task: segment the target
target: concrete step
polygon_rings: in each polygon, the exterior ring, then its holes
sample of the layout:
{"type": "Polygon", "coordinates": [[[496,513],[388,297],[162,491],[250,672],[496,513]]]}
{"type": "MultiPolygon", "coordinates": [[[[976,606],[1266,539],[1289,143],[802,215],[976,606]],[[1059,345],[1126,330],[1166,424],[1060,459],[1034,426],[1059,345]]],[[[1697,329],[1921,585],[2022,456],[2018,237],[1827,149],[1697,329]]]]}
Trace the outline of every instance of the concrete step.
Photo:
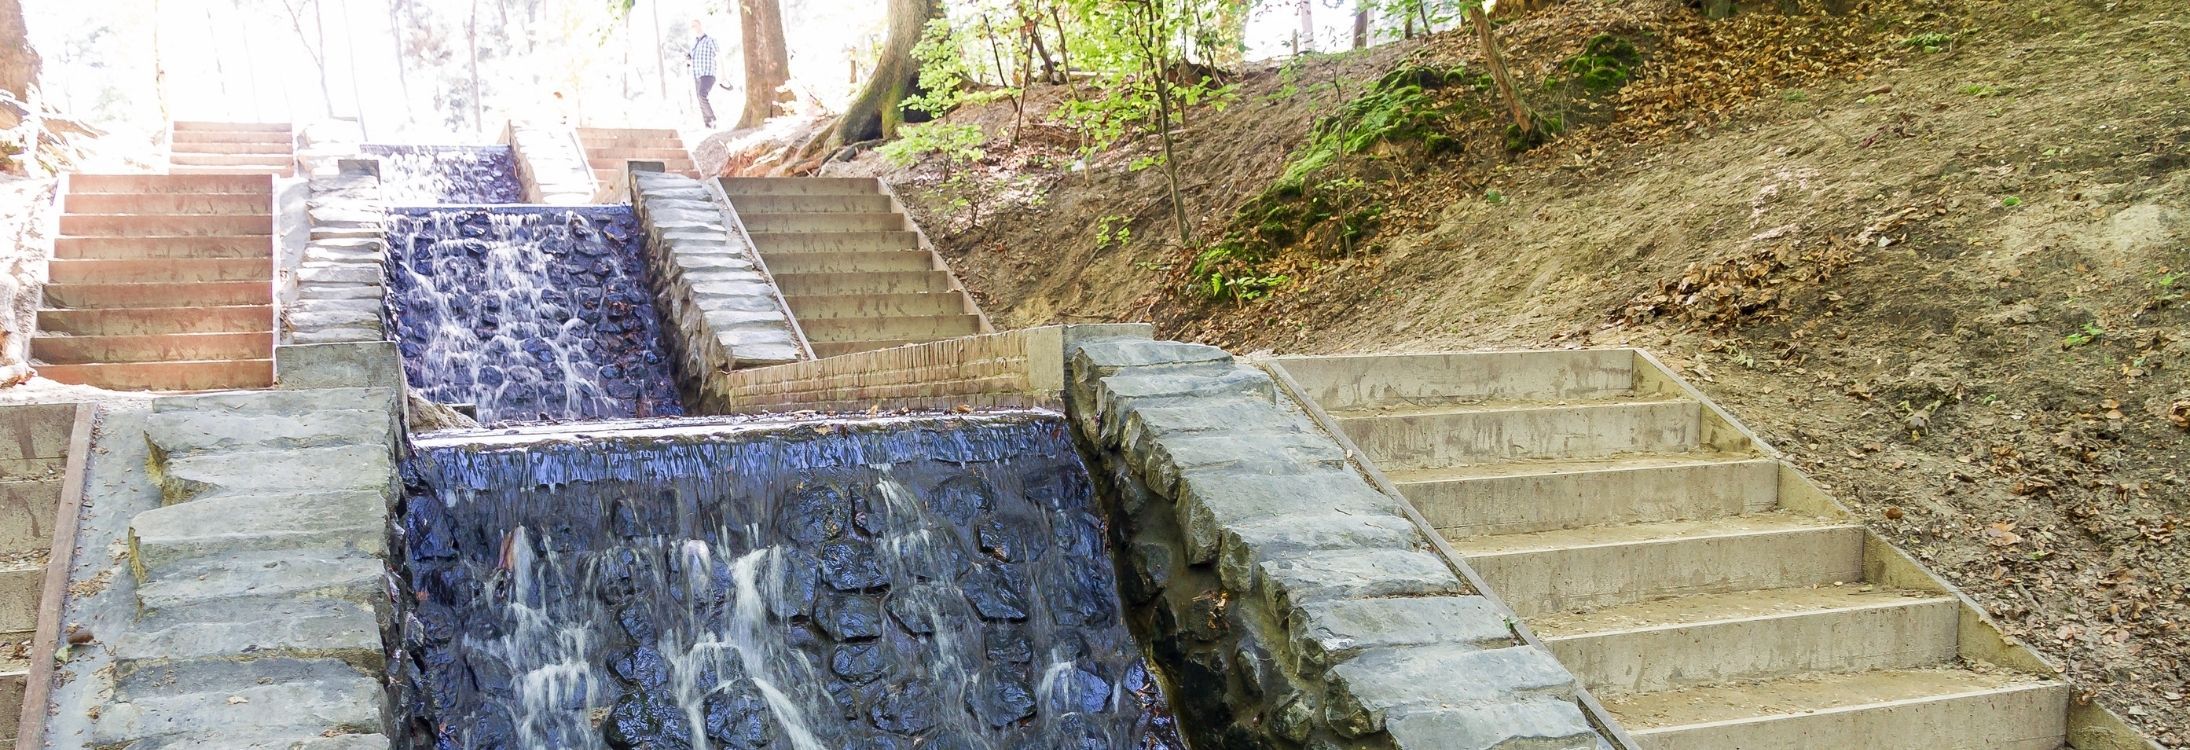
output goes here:
{"type": "Polygon", "coordinates": [[[1695,521],[1679,521],[1453,539],[1453,545],[1511,606],[1523,616],[1628,604],[1679,595],[1862,582],[1862,527],[1780,512],[1695,521]]]}
{"type": "Polygon", "coordinates": [[[936,316],[902,317],[799,319],[801,327],[812,341],[929,340],[979,334],[979,317],[972,315],[958,314],[936,316]]]}
{"type": "Polygon", "coordinates": [[[916,272],[935,270],[933,257],[929,252],[908,250],[888,252],[797,253],[763,256],[771,273],[784,274],[834,273],[838,274],[916,272]]]}
{"type": "Polygon", "coordinates": [[[263,358],[254,360],[84,364],[78,365],[41,365],[36,368],[39,375],[63,383],[87,385],[113,390],[194,391],[269,388],[274,384],[273,359],[263,358]]]}
{"type": "Polygon", "coordinates": [[[291,123],[270,123],[219,121],[175,121],[172,125],[174,132],[269,132],[288,133],[292,131],[291,123]]]}
{"type": "Polygon", "coordinates": [[[63,260],[128,260],[242,258],[258,258],[270,266],[274,243],[268,235],[249,236],[129,237],[60,237],[55,242],[55,258],[63,260]]]}
{"type": "Polygon", "coordinates": [[[292,155],[282,154],[223,154],[176,152],[171,155],[171,165],[179,167],[189,166],[196,167],[250,167],[283,168],[289,166],[293,159],[292,155]]]}
{"type": "Polygon", "coordinates": [[[967,312],[965,298],[956,292],[946,293],[895,294],[789,295],[785,298],[794,313],[800,320],[816,320],[838,318],[868,318],[888,316],[935,316],[963,314],[967,312]]]}
{"type": "Polygon", "coordinates": [[[223,215],[268,215],[274,210],[269,195],[262,193],[89,193],[72,191],[64,200],[64,209],[71,214],[126,214],[149,215],[172,214],[223,215]]]}
{"type": "Polygon", "coordinates": [[[1713,518],[1768,511],[1776,507],[1780,466],[1774,461],[1746,454],[1718,453],[1636,454],[1606,459],[1529,461],[1395,472],[1389,477],[1432,525],[1450,537],[1522,533],[1639,522],[1713,518]]]}
{"type": "Polygon", "coordinates": [[[1531,618],[1530,624],[1564,665],[1593,690],[1610,693],[1649,692],[1711,683],[1779,677],[1812,672],[1845,672],[1940,665],[1956,659],[1960,610],[1954,598],[1934,593],[1894,590],[1854,584],[1692,595],[1600,609],[1583,614],[1550,614],[1531,618]]]}
{"type": "Polygon", "coordinates": [[[255,281],[270,282],[273,276],[273,265],[268,258],[163,258],[144,260],[56,260],[49,262],[49,280],[54,284],[182,283],[255,281]]]}
{"type": "Polygon", "coordinates": [[[1635,354],[1627,350],[1574,350],[1568,351],[1493,352],[1404,355],[1286,357],[1276,359],[1311,398],[1328,411],[1335,412],[1462,403],[1472,401],[1548,401],[1605,399],[1632,392],[1635,354]]]}
{"type": "Polygon", "coordinates": [[[827,233],[897,232],[906,229],[905,217],[893,212],[883,213],[757,213],[740,210],[739,215],[749,232],[804,232],[827,233]]]}
{"type": "MultiPolygon", "coordinates": [[[[218,496],[169,505],[141,512],[131,522],[131,551],[138,566],[153,576],[210,558],[245,553],[269,553],[311,549],[338,550],[345,554],[379,554],[383,549],[384,523],[381,517],[386,501],[379,492],[308,492],[291,494],[218,496]]],[[[380,414],[382,425],[365,425],[364,437],[386,429],[386,416],[380,414]]],[[[300,434],[310,431],[309,427],[289,431],[300,434]]]]}
{"type": "Polygon", "coordinates": [[[743,196],[838,195],[873,195],[881,193],[879,181],[873,178],[838,177],[806,178],[777,178],[727,177],[720,180],[726,193],[732,197],[743,196]]]}
{"type": "Polygon", "coordinates": [[[68,189],[71,196],[82,194],[170,194],[177,193],[200,194],[250,194],[271,196],[272,186],[270,178],[260,175],[226,174],[181,175],[177,174],[74,174],[69,177],[68,189]]]}
{"type": "Polygon", "coordinates": [[[239,142],[190,138],[176,140],[171,149],[171,153],[204,155],[213,154],[248,155],[287,158],[293,158],[291,143],[287,139],[277,140],[269,139],[259,142],[239,142]]]}
{"type": "Polygon", "coordinates": [[[269,305],[273,300],[272,284],[266,280],[198,283],[124,283],[50,284],[44,288],[46,308],[73,309],[116,308],[167,308],[197,305],[220,306],[269,305]]]}
{"type": "Polygon", "coordinates": [[[130,740],[198,734],[215,735],[240,729],[269,733],[296,728],[298,736],[337,736],[352,728],[381,725],[383,696],[381,680],[358,667],[339,660],[270,658],[241,661],[217,659],[183,661],[148,666],[115,677],[113,692],[96,719],[88,747],[143,747],[150,743],[131,744],[130,740]]]}
{"type": "Polygon", "coordinates": [[[263,359],[271,356],[274,343],[272,331],[255,332],[184,333],[176,334],[150,335],[40,336],[31,341],[32,358],[50,364],[85,364],[239,360],[263,359]]]}
{"type": "Polygon", "coordinates": [[[758,251],[767,256],[809,252],[869,252],[915,250],[919,249],[917,235],[910,231],[831,233],[776,232],[756,231],[749,224],[747,229],[758,251]]]}
{"type": "Polygon", "coordinates": [[[679,138],[679,132],[673,129],[616,127],[578,127],[575,131],[581,140],[608,138],[679,138]]]}
{"type": "Polygon", "coordinates": [[[267,147],[271,150],[288,150],[294,147],[294,135],[287,130],[275,131],[232,131],[214,130],[196,131],[178,131],[173,138],[174,145],[196,147],[208,144],[255,144],[267,147]]]}
{"type": "Polygon", "coordinates": [[[315,548],[233,553],[197,558],[151,578],[137,589],[139,603],[147,613],[179,607],[206,605],[224,600],[254,597],[319,597],[366,603],[380,599],[385,566],[375,557],[341,550],[315,548]]]}
{"type": "Polygon", "coordinates": [[[891,213],[895,210],[888,196],[877,194],[824,194],[820,195],[750,195],[737,197],[732,205],[742,213],[891,213]]]}
{"type": "Polygon", "coordinates": [[[37,613],[44,587],[45,567],[42,561],[0,564],[0,634],[35,630],[37,613]]]}
{"type": "Polygon", "coordinates": [[[268,214],[251,215],[95,214],[67,214],[60,218],[60,233],[65,236],[92,237],[254,236],[271,236],[273,227],[272,217],[268,214]]]}
{"type": "Polygon", "coordinates": [[[623,162],[634,160],[650,161],[683,162],[689,164],[692,160],[690,153],[680,146],[673,145],[637,146],[605,148],[589,153],[589,158],[607,158],[615,160],[615,166],[620,168],[623,162]]]}
{"type": "Polygon", "coordinates": [[[285,165],[276,167],[264,166],[216,166],[194,165],[170,165],[169,172],[176,175],[241,175],[283,177],[294,177],[294,165],[285,165]]]}
{"type": "MultiPolygon", "coordinates": [[[[5,716],[19,716],[23,706],[29,677],[30,665],[27,659],[8,657],[0,657],[0,712],[4,712],[5,716]]],[[[9,740],[15,738],[16,727],[0,727],[0,735],[9,740]]],[[[7,742],[11,746],[15,743],[7,742]]]]}
{"type": "Polygon", "coordinates": [[[780,290],[788,296],[868,295],[941,293],[950,291],[949,275],[944,271],[928,270],[903,272],[844,273],[789,273],[776,268],[774,260],[770,260],[770,270],[780,290]]]}
{"type": "Polygon", "coordinates": [[[1863,748],[1867,750],[2059,750],[2065,743],[2069,688],[2062,683],[2004,670],[1979,671],[1941,668],[1801,676],[1767,681],[1603,698],[1605,706],[1646,750],[1692,750],[1698,748],[1863,748]]]}
{"type": "Polygon", "coordinates": [[[824,358],[923,343],[922,340],[870,340],[827,342],[810,342],[818,358],[824,358]]]}
{"type": "Polygon", "coordinates": [[[378,615],[371,604],[326,598],[278,597],[243,597],[203,605],[172,607],[137,622],[112,644],[118,669],[128,672],[168,660],[268,658],[330,658],[377,667],[385,662],[379,636],[378,615]]]}
{"type": "Polygon", "coordinates": [[[1556,405],[1533,402],[1338,413],[1334,415],[1359,448],[1386,471],[1403,471],[1530,459],[1577,459],[1631,453],[1687,452],[1698,448],[1701,426],[1701,407],[1696,401],[1676,400],[1617,400],[1556,405]]]}
{"type": "Polygon", "coordinates": [[[0,555],[20,557],[36,555],[50,550],[56,512],[61,499],[62,482],[56,477],[52,479],[0,481],[0,555]]]}
{"type": "Polygon", "coordinates": [[[40,334],[60,334],[72,336],[92,336],[273,331],[273,310],[271,305],[245,306],[41,310],[38,314],[38,330],[40,334]]]}

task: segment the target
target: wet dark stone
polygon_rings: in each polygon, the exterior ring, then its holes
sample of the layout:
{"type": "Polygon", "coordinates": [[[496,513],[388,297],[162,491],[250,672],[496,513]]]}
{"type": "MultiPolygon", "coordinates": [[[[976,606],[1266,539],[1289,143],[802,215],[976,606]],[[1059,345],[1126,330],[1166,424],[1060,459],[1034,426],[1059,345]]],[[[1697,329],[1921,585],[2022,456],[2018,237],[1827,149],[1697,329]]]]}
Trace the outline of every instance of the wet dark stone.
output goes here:
{"type": "Polygon", "coordinates": [[[769,746],[773,739],[773,728],[765,700],[756,693],[739,690],[727,690],[711,694],[703,701],[703,716],[707,736],[724,750],[755,750],[769,746]]]}
{"type": "Polygon", "coordinates": [[[868,719],[875,728],[894,733],[910,735],[926,731],[938,724],[937,707],[932,691],[922,682],[903,682],[890,685],[868,711],[868,719]]]}
{"type": "Polygon", "coordinates": [[[878,679],[888,671],[889,661],[887,647],[880,642],[846,644],[837,647],[831,656],[830,667],[834,674],[854,684],[864,684],[878,679]]]}
{"type": "Polygon", "coordinates": [[[651,645],[642,645],[614,658],[609,665],[618,679],[635,686],[649,690],[657,690],[666,685],[670,675],[669,666],[657,648],[651,645]]]}
{"type": "Polygon", "coordinates": [[[618,621],[624,632],[635,642],[646,643],[654,641],[657,636],[652,616],[637,606],[628,606],[618,611],[618,621]]]}
{"type": "Polygon", "coordinates": [[[856,541],[839,541],[823,545],[820,557],[822,577],[832,588],[841,591],[864,591],[886,586],[889,580],[872,548],[865,543],[856,541]]]}
{"type": "Polygon", "coordinates": [[[768,603],[772,613],[779,617],[786,617],[807,612],[812,609],[819,587],[819,562],[812,555],[794,548],[784,551],[784,557],[774,567],[776,597],[771,598],[768,603]]]}
{"type": "Polygon", "coordinates": [[[885,604],[892,617],[908,632],[917,635],[928,635],[934,633],[936,628],[935,618],[936,608],[942,605],[943,595],[935,588],[928,586],[900,587],[892,591],[885,604]]]}
{"type": "Polygon", "coordinates": [[[1023,665],[1031,663],[1033,656],[1033,645],[1020,628],[999,626],[986,629],[984,647],[987,658],[993,662],[1019,664],[1023,665]]]}
{"type": "Polygon", "coordinates": [[[1027,618],[1025,597],[1020,592],[1025,585],[1015,580],[1004,565],[981,565],[968,572],[960,583],[966,597],[982,618],[991,620],[1018,621],[1027,618]]]}
{"type": "Polygon", "coordinates": [[[991,727],[1002,728],[1032,716],[1034,712],[1034,702],[1031,687],[1022,675],[990,669],[979,676],[977,685],[966,697],[968,708],[977,718],[991,727]]]}
{"type": "Polygon", "coordinates": [[[684,750],[692,747],[691,728],[687,716],[673,701],[658,692],[634,691],[626,694],[615,703],[603,725],[603,738],[610,747],[620,750],[684,750]]]}
{"type": "Polygon", "coordinates": [[[778,529],[792,541],[806,545],[816,544],[840,536],[845,531],[850,505],[839,490],[827,486],[815,486],[797,491],[782,507],[777,518],[778,529]]]}
{"type": "Polygon", "coordinates": [[[361,153],[380,158],[382,199],[393,205],[461,204],[515,204],[524,202],[523,187],[517,175],[514,151],[508,146],[429,146],[364,144],[359,147],[361,153]]]}
{"type": "Polygon", "coordinates": [[[975,477],[956,477],[939,484],[929,494],[929,505],[933,511],[961,526],[970,525],[978,515],[990,509],[992,496],[996,494],[988,484],[975,477]]]}
{"type": "Polygon", "coordinates": [[[1052,703],[1050,710],[1064,712],[1096,713],[1105,710],[1108,706],[1112,686],[1107,680],[1083,667],[1075,667],[1063,672],[1045,695],[1052,703]]]}
{"type": "Polygon", "coordinates": [[[813,618],[822,631],[838,642],[876,638],[882,634],[882,608],[878,599],[872,596],[832,593],[818,598],[813,618]]]}

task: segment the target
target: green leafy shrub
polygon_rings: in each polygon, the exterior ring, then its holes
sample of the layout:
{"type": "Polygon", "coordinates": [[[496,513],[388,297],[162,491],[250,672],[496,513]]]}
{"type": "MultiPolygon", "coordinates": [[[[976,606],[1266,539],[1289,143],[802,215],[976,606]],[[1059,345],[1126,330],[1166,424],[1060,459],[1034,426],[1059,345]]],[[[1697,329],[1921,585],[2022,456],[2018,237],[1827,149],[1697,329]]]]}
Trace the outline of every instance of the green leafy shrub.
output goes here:
{"type": "Polygon", "coordinates": [[[1635,69],[1641,64],[1641,54],[1632,42],[1624,38],[1608,34],[1596,36],[1587,42],[1582,52],[1567,60],[1563,66],[1572,80],[1591,93],[1603,94],[1619,89],[1631,80],[1635,69]]]}
{"type": "Polygon", "coordinates": [[[969,124],[931,122],[908,125],[899,131],[899,139],[881,144],[876,150],[894,166],[901,168],[911,166],[924,156],[931,154],[941,154],[955,166],[978,161],[986,156],[983,146],[986,140],[979,127],[969,124]]]}

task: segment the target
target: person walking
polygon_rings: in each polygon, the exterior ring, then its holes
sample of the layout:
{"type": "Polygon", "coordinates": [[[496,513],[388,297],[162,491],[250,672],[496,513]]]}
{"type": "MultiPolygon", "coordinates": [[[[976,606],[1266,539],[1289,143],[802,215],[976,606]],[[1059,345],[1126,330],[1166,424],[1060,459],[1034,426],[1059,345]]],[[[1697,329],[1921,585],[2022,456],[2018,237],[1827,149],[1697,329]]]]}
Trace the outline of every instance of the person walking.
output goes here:
{"type": "Polygon", "coordinates": [[[699,107],[705,127],[711,129],[715,126],[716,116],[710,101],[710,95],[716,83],[716,59],[719,49],[716,40],[707,33],[704,18],[694,18],[689,25],[695,37],[689,52],[689,65],[696,84],[699,107]]]}

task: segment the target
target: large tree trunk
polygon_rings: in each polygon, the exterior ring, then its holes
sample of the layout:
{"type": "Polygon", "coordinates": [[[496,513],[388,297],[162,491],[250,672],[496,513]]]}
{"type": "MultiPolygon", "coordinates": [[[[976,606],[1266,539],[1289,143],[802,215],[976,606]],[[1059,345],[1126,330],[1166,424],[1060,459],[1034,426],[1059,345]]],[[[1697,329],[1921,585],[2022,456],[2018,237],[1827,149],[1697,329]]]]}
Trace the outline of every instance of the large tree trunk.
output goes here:
{"type": "Polygon", "coordinates": [[[1504,62],[1504,57],[1487,13],[1478,5],[1471,5],[1467,13],[1476,31],[1486,64],[1496,85],[1509,109],[1519,136],[1518,143],[1532,144],[1538,136],[1537,129],[1529,109],[1520,99],[1517,86],[1504,62]]]}
{"type": "Polygon", "coordinates": [[[1353,22],[1353,49],[1360,50],[1370,45],[1370,8],[1367,0],[1361,0],[1357,3],[1357,7],[1353,22]]]}
{"type": "Polygon", "coordinates": [[[868,80],[847,107],[830,139],[832,147],[894,136],[903,119],[902,102],[918,85],[919,65],[911,53],[919,42],[929,21],[943,16],[940,0],[888,0],[888,33],[881,56],[868,80]]]}
{"type": "Polygon", "coordinates": [[[19,0],[0,0],[0,88],[19,99],[28,101],[29,87],[35,82],[43,61],[32,47],[27,35],[27,28],[21,9],[19,0]]]}
{"type": "Polygon", "coordinates": [[[739,0],[744,69],[745,102],[736,129],[758,127],[768,118],[788,113],[784,105],[792,100],[792,94],[783,88],[789,79],[788,58],[780,0],[739,0]]]}

